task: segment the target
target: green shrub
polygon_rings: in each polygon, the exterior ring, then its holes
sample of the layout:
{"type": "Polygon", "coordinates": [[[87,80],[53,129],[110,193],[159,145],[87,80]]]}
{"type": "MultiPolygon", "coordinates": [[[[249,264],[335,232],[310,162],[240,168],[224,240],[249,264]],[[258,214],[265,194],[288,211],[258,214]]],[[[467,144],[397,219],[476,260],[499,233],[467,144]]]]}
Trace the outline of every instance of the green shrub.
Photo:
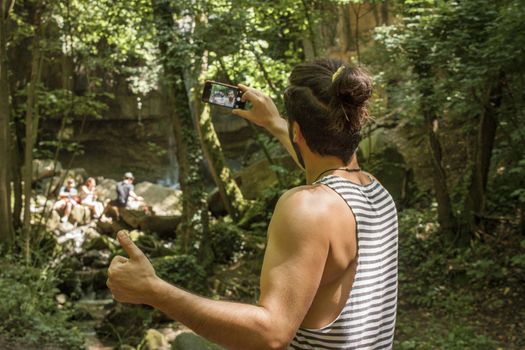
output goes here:
{"type": "Polygon", "coordinates": [[[207,282],[206,281],[207,275],[205,271],[194,256],[190,255],[180,255],[176,256],[166,256],[152,259],[151,262],[155,269],[158,276],[163,279],[178,286],[203,295],[208,294],[207,282]]]}
{"type": "Polygon", "coordinates": [[[132,345],[138,345],[145,331],[152,326],[154,312],[152,308],[142,305],[130,305],[118,303],[113,305],[114,306],[103,319],[101,323],[96,328],[96,333],[99,338],[106,340],[117,341],[120,347],[125,344],[132,345]]]}
{"type": "Polygon", "coordinates": [[[30,344],[52,344],[69,349],[81,349],[83,344],[83,339],[76,327],[66,322],[71,314],[70,310],[60,309],[57,305],[55,297],[59,292],[57,285],[59,281],[52,270],[48,268],[42,268],[26,267],[20,264],[21,258],[8,256],[0,260],[0,294],[2,298],[0,305],[0,334],[6,338],[18,342],[30,344]]]}
{"type": "Polygon", "coordinates": [[[431,349],[454,350],[489,350],[497,348],[493,341],[483,335],[478,334],[474,329],[464,325],[454,325],[451,329],[448,323],[442,323],[440,319],[435,319],[425,328],[425,332],[421,333],[421,329],[410,329],[410,334],[404,334],[409,339],[395,340],[394,349],[407,350],[431,349]]]}
{"type": "Polygon", "coordinates": [[[213,251],[215,262],[225,264],[233,261],[235,253],[240,252],[244,246],[243,241],[244,232],[233,223],[220,222],[210,227],[210,233],[211,247],[213,251]]]}

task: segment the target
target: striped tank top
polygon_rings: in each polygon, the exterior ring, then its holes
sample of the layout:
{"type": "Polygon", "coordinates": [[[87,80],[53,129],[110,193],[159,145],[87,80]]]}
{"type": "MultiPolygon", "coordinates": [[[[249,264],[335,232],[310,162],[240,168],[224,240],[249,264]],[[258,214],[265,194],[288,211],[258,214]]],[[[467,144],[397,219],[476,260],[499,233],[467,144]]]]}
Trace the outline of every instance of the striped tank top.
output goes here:
{"type": "Polygon", "coordinates": [[[340,314],[334,321],[320,329],[299,328],[288,349],[392,349],[393,342],[397,303],[397,278],[398,232],[397,214],[394,201],[384,187],[375,180],[366,185],[359,185],[338,176],[329,175],[316,182],[328,186],[343,198],[354,213],[357,233],[357,265],[354,280],[346,303],[340,314]]]}

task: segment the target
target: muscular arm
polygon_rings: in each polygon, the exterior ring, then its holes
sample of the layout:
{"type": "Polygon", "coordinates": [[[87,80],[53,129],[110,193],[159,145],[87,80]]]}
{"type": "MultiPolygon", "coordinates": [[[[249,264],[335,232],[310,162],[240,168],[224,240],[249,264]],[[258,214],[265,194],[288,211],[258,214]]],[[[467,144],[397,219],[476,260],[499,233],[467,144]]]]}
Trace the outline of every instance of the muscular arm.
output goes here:
{"type": "Polygon", "coordinates": [[[261,295],[258,305],[252,305],[230,302],[211,300],[191,294],[156,277],[152,268],[144,255],[126,237],[118,237],[130,256],[129,260],[119,256],[110,266],[108,284],[117,300],[125,302],[150,304],[192,329],[197,333],[219,344],[231,349],[284,349],[292,339],[310,307],[319,286],[328,252],[328,242],[317,225],[323,225],[315,217],[309,192],[296,191],[284,195],[279,202],[269,227],[269,237],[261,275],[261,295]],[[137,280],[143,281],[138,287],[137,280]]]}

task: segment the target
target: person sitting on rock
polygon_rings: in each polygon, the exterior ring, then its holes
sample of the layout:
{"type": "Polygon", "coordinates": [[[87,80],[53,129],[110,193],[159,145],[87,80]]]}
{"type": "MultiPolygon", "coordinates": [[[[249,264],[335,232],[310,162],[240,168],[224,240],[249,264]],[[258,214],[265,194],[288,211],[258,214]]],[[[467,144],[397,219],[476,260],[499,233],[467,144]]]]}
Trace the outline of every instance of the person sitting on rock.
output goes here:
{"type": "Polygon", "coordinates": [[[79,204],[78,192],[75,186],[75,181],[71,178],[66,181],[66,185],[61,187],[59,193],[59,200],[55,203],[53,208],[58,211],[64,210],[64,214],[60,221],[64,223],[68,221],[73,207],[79,204]]]}
{"type": "Polygon", "coordinates": [[[92,217],[96,218],[100,218],[104,209],[102,202],[97,201],[96,182],[93,177],[89,177],[81,188],[80,192],[80,196],[81,204],[89,208],[91,212],[92,217]]]}
{"type": "Polygon", "coordinates": [[[126,172],[122,181],[117,183],[116,189],[117,193],[116,206],[120,208],[124,208],[132,210],[141,210],[148,214],[149,214],[149,208],[145,202],[143,197],[137,195],[134,191],[134,187],[133,183],[134,179],[132,172],[126,172]]]}

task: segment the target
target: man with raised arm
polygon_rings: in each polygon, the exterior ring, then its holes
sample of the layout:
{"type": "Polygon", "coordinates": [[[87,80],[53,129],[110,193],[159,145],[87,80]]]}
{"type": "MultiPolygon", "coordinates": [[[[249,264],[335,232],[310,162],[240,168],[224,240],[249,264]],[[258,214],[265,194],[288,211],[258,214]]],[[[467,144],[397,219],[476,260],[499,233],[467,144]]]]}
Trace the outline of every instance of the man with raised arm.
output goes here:
{"type": "Polygon", "coordinates": [[[376,179],[360,170],[355,154],[360,138],[360,131],[368,116],[367,102],[371,94],[371,80],[363,69],[326,59],[299,65],[292,71],[284,97],[287,120],[281,118],[273,102],[260,91],[241,85],[244,100],[252,103],[251,110],[233,110],[235,114],[267,129],[282,143],[306,173],[306,185],[290,189],[278,201],[268,229],[268,238],[260,280],[260,299],[256,305],[212,300],[192,294],[160,279],[144,254],[121,232],[117,237],[130,258],[114,257],[108,272],[108,285],[117,301],[151,305],[210,340],[229,349],[392,349],[397,301],[397,213],[392,198],[376,179]]]}

